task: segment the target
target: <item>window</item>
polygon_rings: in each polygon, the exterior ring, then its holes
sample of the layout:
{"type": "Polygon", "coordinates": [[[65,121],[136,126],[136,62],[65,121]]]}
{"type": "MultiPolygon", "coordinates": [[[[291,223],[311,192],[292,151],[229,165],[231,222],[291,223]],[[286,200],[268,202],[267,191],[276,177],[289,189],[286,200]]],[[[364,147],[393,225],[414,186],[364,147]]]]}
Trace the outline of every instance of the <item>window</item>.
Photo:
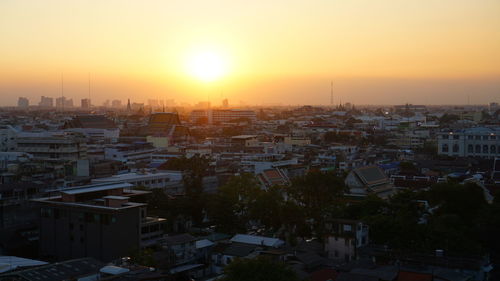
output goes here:
{"type": "Polygon", "coordinates": [[[495,145],[491,145],[491,149],[490,150],[491,154],[496,154],[496,146],[495,145]]]}
{"type": "Polygon", "coordinates": [[[473,146],[474,145],[470,144],[468,146],[467,152],[468,150],[468,153],[473,153],[474,149],[473,150],[473,146]]]}
{"type": "Polygon", "coordinates": [[[453,139],[458,140],[459,139],[459,135],[453,135],[453,139]]]}
{"type": "Polygon", "coordinates": [[[480,140],[481,138],[482,137],[478,135],[476,136],[475,137],[476,140],[480,140]]]}
{"type": "Polygon", "coordinates": [[[442,152],[448,152],[448,144],[443,144],[442,147],[442,152]]]}
{"type": "Polygon", "coordinates": [[[488,134],[487,136],[486,134],[484,137],[483,135],[483,140],[488,140],[489,138],[488,134]]]}
{"type": "Polygon", "coordinates": [[[352,226],[348,224],[344,224],[343,227],[343,231],[352,231],[352,226]]]}
{"type": "Polygon", "coordinates": [[[455,152],[455,153],[459,151],[459,147],[458,144],[454,144],[452,150],[453,148],[453,152],[455,152]]]}
{"type": "Polygon", "coordinates": [[[442,139],[449,139],[449,135],[442,135],[442,139]]]}
{"type": "Polygon", "coordinates": [[[495,135],[491,135],[490,138],[492,140],[496,140],[496,136],[495,135]]]}
{"type": "Polygon", "coordinates": [[[475,148],[475,153],[481,153],[481,146],[480,145],[476,145],[475,148]]]}
{"type": "Polygon", "coordinates": [[[467,138],[469,140],[473,140],[474,137],[472,135],[468,135],[467,138]]]}
{"type": "Polygon", "coordinates": [[[487,154],[489,150],[489,149],[488,145],[484,145],[483,148],[483,153],[487,154]]]}

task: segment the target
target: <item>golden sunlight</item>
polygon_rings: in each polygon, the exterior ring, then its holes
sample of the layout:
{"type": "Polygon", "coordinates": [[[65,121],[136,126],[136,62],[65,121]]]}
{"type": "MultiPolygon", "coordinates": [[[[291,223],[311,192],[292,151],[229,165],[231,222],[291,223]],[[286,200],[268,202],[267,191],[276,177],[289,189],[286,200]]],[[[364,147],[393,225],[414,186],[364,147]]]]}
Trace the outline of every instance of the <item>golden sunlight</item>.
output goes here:
{"type": "Polygon", "coordinates": [[[187,65],[187,69],[189,73],[198,79],[205,82],[211,82],[219,79],[227,73],[227,63],[225,59],[219,54],[215,52],[209,51],[205,51],[201,52],[195,53],[188,58],[187,65]]]}

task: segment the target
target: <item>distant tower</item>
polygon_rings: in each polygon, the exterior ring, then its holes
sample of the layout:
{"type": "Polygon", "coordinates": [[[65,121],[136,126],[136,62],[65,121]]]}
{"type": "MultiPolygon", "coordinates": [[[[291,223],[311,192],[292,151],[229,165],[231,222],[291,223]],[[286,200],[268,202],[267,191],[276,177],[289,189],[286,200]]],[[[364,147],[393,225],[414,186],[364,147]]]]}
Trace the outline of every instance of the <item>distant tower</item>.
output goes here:
{"type": "Polygon", "coordinates": [[[228,99],[224,99],[222,102],[223,109],[224,108],[228,108],[229,106],[229,104],[228,99]]]}
{"type": "Polygon", "coordinates": [[[62,112],[64,112],[65,99],[64,96],[64,83],[63,74],[61,74],[61,104],[62,112]]]}
{"type": "Polygon", "coordinates": [[[131,112],[129,111],[133,110],[131,108],[130,99],[128,99],[127,107],[127,111],[131,112]]]}
{"type": "Polygon", "coordinates": [[[333,91],[333,81],[331,81],[331,93],[330,100],[330,104],[333,108],[334,104],[333,91]]]}

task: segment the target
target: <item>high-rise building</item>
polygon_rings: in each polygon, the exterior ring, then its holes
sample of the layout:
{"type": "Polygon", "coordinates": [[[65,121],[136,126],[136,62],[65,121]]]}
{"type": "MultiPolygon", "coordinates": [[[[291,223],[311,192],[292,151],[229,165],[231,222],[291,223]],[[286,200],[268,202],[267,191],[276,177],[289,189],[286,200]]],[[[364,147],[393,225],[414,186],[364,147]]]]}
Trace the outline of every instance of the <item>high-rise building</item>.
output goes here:
{"type": "Polygon", "coordinates": [[[111,106],[114,108],[118,108],[122,107],[122,101],[120,100],[114,100],[111,102],[111,106]]]}
{"type": "Polygon", "coordinates": [[[222,102],[222,107],[224,108],[228,108],[229,106],[229,104],[228,99],[224,99],[222,102]]]}
{"type": "Polygon", "coordinates": [[[27,98],[23,97],[19,97],[18,102],[18,107],[24,109],[25,109],[29,107],[29,100],[27,98]]]}
{"type": "Polygon", "coordinates": [[[67,99],[67,98],[63,96],[63,97],[56,98],[56,108],[59,109],[63,109],[73,107],[73,100],[71,99],[67,99]]]}
{"type": "Polygon", "coordinates": [[[65,102],[65,108],[70,108],[74,106],[73,99],[66,99],[65,102]]]}
{"type": "Polygon", "coordinates": [[[81,108],[84,109],[90,109],[91,107],[91,100],[86,98],[87,99],[82,99],[81,102],[81,108]]]}
{"type": "Polygon", "coordinates": [[[52,108],[54,106],[54,102],[53,98],[49,97],[41,96],[41,100],[39,104],[39,107],[46,108],[52,108]]]}

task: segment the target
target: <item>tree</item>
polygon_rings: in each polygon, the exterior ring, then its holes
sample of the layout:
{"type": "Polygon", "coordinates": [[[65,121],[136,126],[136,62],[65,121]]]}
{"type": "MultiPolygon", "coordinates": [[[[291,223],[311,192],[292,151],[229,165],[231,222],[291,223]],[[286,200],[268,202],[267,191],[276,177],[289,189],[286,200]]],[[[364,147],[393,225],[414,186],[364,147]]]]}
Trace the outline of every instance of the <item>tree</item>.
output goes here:
{"type": "Polygon", "coordinates": [[[224,185],[220,187],[217,193],[209,200],[208,209],[209,216],[220,231],[234,233],[246,230],[246,224],[252,219],[251,214],[251,210],[254,209],[255,202],[261,191],[259,186],[254,176],[250,174],[244,174],[242,175],[233,177],[224,185]]]}
{"type": "Polygon", "coordinates": [[[160,169],[173,170],[178,170],[183,172],[183,183],[185,190],[186,196],[185,200],[181,200],[181,207],[183,205],[185,214],[190,215],[195,223],[201,223],[203,219],[203,209],[204,211],[206,201],[203,197],[203,177],[208,175],[209,160],[203,156],[195,155],[190,158],[184,157],[172,159],[161,166],[160,169]]]}
{"type": "Polygon", "coordinates": [[[260,257],[255,259],[237,259],[227,266],[224,270],[224,277],[218,281],[300,281],[295,272],[282,263],[271,260],[263,257],[260,257]]]}

